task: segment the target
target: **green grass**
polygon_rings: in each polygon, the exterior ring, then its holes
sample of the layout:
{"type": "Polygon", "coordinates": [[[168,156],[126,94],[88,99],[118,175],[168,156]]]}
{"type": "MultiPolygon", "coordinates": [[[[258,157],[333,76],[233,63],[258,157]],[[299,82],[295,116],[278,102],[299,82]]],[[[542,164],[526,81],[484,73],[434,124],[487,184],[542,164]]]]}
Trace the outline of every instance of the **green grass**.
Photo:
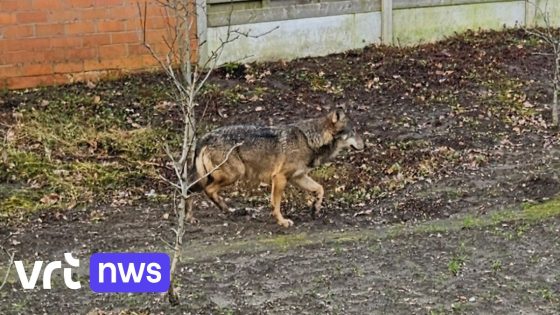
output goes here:
{"type": "Polygon", "coordinates": [[[158,144],[163,138],[174,140],[168,131],[148,124],[143,126],[134,123],[134,110],[97,101],[94,96],[80,91],[72,91],[46,101],[38,101],[20,106],[14,114],[15,120],[10,129],[12,135],[4,142],[0,164],[0,199],[0,218],[21,217],[36,211],[49,208],[63,210],[79,204],[94,201],[108,201],[119,191],[141,187],[142,183],[153,181],[157,178],[156,161],[164,156],[162,148],[158,144]]]}

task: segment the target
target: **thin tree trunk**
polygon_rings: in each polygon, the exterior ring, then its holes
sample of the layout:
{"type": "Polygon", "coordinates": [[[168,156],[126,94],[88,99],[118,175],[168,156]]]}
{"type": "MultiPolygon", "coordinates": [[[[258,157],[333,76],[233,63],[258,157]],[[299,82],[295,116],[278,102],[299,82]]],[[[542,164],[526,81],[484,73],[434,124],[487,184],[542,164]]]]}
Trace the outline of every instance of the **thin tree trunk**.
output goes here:
{"type": "Polygon", "coordinates": [[[181,194],[180,198],[181,198],[177,211],[178,218],[177,219],[178,226],[175,232],[176,236],[175,243],[174,241],[173,256],[170,268],[170,285],[168,291],[168,296],[169,302],[173,305],[177,305],[181,302],[175,289],[175,279],[176,269],[179,262],[181,258],[183,245],[183,238],[185,230],[185,217],[187,212],[192,212],[192,199],[183,197],[185,196],[181,194]]]}
{"type": "Polygon", "coordinates": [[[553,94],[552,115],[553,125],[558,127],[559,123],[558,93],[560,92],[560,51],[556,47],[554,56],[555,58],[555,66],[553,84],[554,85],[553,90],[553,94]]]}

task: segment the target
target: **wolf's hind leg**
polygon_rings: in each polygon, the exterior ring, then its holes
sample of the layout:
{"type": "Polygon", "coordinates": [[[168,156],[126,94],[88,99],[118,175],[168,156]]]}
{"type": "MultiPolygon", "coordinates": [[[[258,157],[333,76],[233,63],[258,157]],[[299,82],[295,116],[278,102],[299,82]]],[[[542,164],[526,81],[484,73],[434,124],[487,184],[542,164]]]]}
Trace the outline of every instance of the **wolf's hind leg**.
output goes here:
{"type": "Polygon", "coordinates": [[[228,176],[223,172],[218,170],[211,174],[213,181],[205,188],[205,192],[207,195],[219,209],[228,214],[234,212],[228,206],[223,199],[218,193],[224,187],[232,184],[238,180],[238,176],[228,176]]]}
{"type": "Polygon", "coordinates": [[[280,174],[275,174],[272,179],[272,185],[271,202],[273,209],[272,215],[276,218],[278,224],[286,228],[291,226],[294,224],[292,220],[286,219],[282,216],[281,211],[281,207],[280,209],[282,195],[284,190],[287,183],[286,177],[280,174]]]}
{"type": "Polygon", "coordinates": [[[304,176],[298,177],[293,179],[293,182],[298,185],[302,189],[312,193],[316,196],[312,206],[312,216],[317,217],[320,213],[320,212],[324,195],[324,190],[322,186],[307,175],[302,175],[304,176]]]}
{"type": "Polygon", "coordinates": [[[225,212],[230,212],[229,208],[223,199],[218,193],[221,187],[220,186],[213,183],[205,188],[205,192],[212,202],[221,210],[225,212]]]}

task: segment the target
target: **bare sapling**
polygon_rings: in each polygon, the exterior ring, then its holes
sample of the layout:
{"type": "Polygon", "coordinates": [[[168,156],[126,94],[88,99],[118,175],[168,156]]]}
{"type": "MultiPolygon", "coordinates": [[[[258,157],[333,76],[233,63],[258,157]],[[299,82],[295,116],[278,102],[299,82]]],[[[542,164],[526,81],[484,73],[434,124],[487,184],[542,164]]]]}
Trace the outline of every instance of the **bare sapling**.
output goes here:
{"type": "MultiPolygon", "coordinates": [[[[206,14],[206,7],[199,4],[194,0],[159,0],[157,2],[167,22],[167,34],[162,39],[166,47],[163,52],[155,49],[146,41],[148,9],[147,1],[143,5],[137,2],[143,36],[143,44],[161,67],[174,87],[172,96],[181,113],[182,132],[180,149],[174,150],[165,141],[163,146],[175,177],[171,180],[160,174],[161,179],[175,190],[175,195],[179,202],[175,204],[176,220],[176,226],[173,230],[175,237],[173,244],[168,243],[172,252],[171,271],[171,284],[168,291],[168,298],[171,305],[180,303],[176,288],[176,270],[182,254],[185,222],[195,223],[196,219],[192,215],[193,205],[191,188],[226,162],[233,150],[241,144],[237,144],[230,148],[223,162],[201,177],[193,174],[194,157],[197,138],[197,121],[195,108],[202,89],[208,80],[213,70],[217,67],[225,46],[230,43],[242,37],[249,37],[256,38],[270,33],[273,29],[262,34],[254,35],[234,29],[228,25],[226,32],[215,49],[207,52],[207,56],[201,56],[200,52],[202,47],[208,43],[199,41],[196,27],[197,15],[206,14]]],[[[228,19],[231,21],[231,11],[228,19]]],[[[206,113],[206,108],[201,112],[206,113]]]]}
{"type": "Polygon", "coordinates": [[[6,254],[8,258],[8,264],[6,268],[5,274],[2,279],[0,283],[0,290],[2,290],[5,285],[6,284],[10,273],[11,268],[12,264],[13,266],[15,253],[11,253],[6,249],[2,247],[0,247],[0,252],[2,252],[6,254]]]}
{"type": "Polygon", "coordinates": [[[552,51],[551,53],[538,53],[543,55],[552,56],[554,62],[552,80],[552,91],[553,95],[552,104],[552,122],[553,126],[558,127],[559,125],[559,114],[558,95],[560,91],[560,34],[555,30],[551,21],[550,14],[548,11],[548,2],[547,2],[543,11],[540,7],[533,3],[536,9],[537,17],[541,17],[544,24],[543,28],[538,28],[538,27],[530,29],[524,28],[525,32],[542,40],[552,51]]]}

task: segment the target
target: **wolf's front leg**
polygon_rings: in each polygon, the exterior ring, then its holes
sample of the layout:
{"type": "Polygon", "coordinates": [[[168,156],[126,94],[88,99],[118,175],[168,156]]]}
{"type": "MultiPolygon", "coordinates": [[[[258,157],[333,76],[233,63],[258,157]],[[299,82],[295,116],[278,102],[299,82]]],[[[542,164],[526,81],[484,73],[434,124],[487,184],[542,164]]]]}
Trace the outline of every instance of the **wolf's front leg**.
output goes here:
{"type": "Polygon", "coordinates": [[[287,183],[286,177],[280,174],[275,174],[272,179],[272,185],[271,202],[273,209],[272,215],[276,218],[278,224],[286,228],[291,226],[294,224],[292,220],[286,219],[282,216],[281,211],[281,207],[280,209],[282,195],[284,190],[287,183]]]}
{"type": "Polygon", "coordinates": [[[316,196],[312,206],[312,215],[315,217],[319,216],[321,210],[324,194],[324,190],[322,186],[307,175],[303,175],[303,176],[293,179],[293,182],[298,185],[302,189],[312,193],[316,196]]]}

